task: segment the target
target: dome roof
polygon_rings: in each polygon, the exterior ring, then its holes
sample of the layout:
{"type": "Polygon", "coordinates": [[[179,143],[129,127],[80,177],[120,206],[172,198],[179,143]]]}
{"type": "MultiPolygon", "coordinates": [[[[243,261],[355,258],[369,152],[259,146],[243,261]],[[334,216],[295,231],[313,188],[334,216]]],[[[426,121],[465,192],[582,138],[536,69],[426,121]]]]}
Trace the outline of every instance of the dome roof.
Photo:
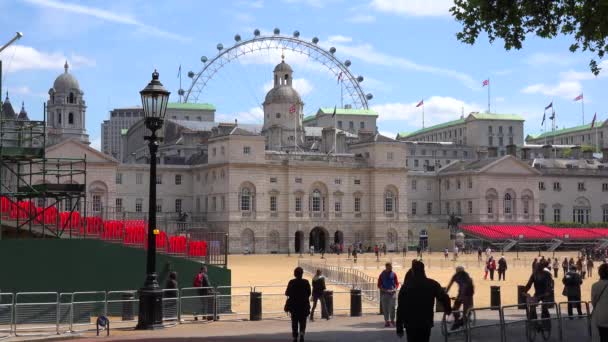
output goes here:
{"type": "Polygon", "coordinates": [[[67,60],[64,66],[65,72],[58,76],[54,82],[53,88],[58,92],[65,91],[71,89],[80,89],[79,83],[73,75],[68,72],[69,66],[67,60]]]}
{"type": "Polygon", "coordinates": [[[274,72],[287,72],[292,73],[293,71],[289,64],[285,63],[284,59],[281,63],[277,64],[275,68],[274,67],[274,72]]]}
{"type": "Polygon", "coordinates": [[[264,104],[275,103],[289,103],[291,104],[302,103],[301,98],[297,91],[290,86],[286,85],[282,85],[277,87],[272,88],[267,94],[265,100],[264,104]]]}

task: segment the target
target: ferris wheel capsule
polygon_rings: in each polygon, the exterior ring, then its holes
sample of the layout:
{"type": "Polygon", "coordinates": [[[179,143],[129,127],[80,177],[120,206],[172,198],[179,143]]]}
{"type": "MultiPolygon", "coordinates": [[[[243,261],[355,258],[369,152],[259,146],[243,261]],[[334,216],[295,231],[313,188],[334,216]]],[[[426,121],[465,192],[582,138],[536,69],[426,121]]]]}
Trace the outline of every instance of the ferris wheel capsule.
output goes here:
{"type": "Polygon", "coordinates": [[[312,40],[313,43],[316,44],[319,42],[319,38],[317,37],[313,37],[312,40]]]}
{"type": "Polygon", "coordinates": [[[237,33],[234,37],[234,39],[236,42],[240,42],[241,40],[241,36],[238,34],[237,33]]]}
{"type": "Polygon", "coordinates": [[[195,74],[193,71],[189,71],[187,74],[189,78],[193,78],[195,74]]]}
{"type": "Polygon", "coordinates": [[[280,30],[279,28],[275,28],[273,31],[273,32],[275,35],[279,35],[280,34],[280,30]]]}
{"type": "Polygon", "coordinates": [[[218,43],[216,47],[218,51],[221,51],[223,49],[223,45],[224,44],[218,43]]]}
{"type": "Polygon", "coordinates": [[[331,47],[329,50],[331,54],[334,54],[336,52],[336,48],[335,47],[331,47]]]}
{"type": "Polygon", "coordinates": [[[300,32],[296,30],[296,31],[293,32],[293,36],[296,38],[298,38],[300,36],[300,32]]]}
{"type": "Polygon", "coordinates": [[[255,37],[259,37],[260,35],[260,31],[259,29],[255,29],[254,31],[254,35],[255,37]]]}
{"type": "Polygon", "coordinates": [[[364,77],[362,76],[358,76],[357,79],[358,82],[363,82],[364,81],[364,77]]]}
{"type": "Polygon", "coordinates": [[[179,89],[178,91],[178,95],[181,96],[183,96],[185,93],[184,89],[179,89]]]}
{"type": "Polygon", "coordinates": [[[373,98],[373,94],[369,93],[366,95],[366,99],[368,100],[372,100],[373,98]]]}
{"type": "Polygon", "coordinates": [[[346,67],[350,67],[351,66],[351,62],[350,60],[346,60],[344,63],[344,64],[346,67]]]}
{"type": "Polygon", "coordinates": [[[208,60],[209,59],[205,56],[202,56],[200,60],[201,60],[202,63],[206,63],[208,60]]]}

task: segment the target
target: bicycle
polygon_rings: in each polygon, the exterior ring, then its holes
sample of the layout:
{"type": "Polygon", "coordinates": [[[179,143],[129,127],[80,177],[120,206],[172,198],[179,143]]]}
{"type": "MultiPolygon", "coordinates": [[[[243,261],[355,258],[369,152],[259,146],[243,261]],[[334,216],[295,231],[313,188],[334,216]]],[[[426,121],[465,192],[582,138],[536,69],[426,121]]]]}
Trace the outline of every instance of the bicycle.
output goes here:
{"type": "MultiPolygon", "coordinates": [[[[441,322],[441,330],[443,337],[450,333],[458,333],[463,332],[466,328],[466,324],[475,325],[476,321],[476,315],[474,309],[470,308],[464,320],[462,325],[459,329],[451,330],[451,326],[454,324],[453,315],[448,315],[450,316],[444,314],[444,316],[441,322]]],[[[456,297],[449,298],[453,301],[456,301],[456,297]]]]}
{"type": "Polygon", "coordinates": [[[527,338],[529,342],[534,342],[538,333],[540,333],[542,337],[545,341],[549,340],[551,336],[551,321],[550,317],[542,317],[542,306],[546,304],[543,303],[539,305],[539,301],[535,298],[526,293],[526,318],[526,332],[527,338]],[[536,314],[536,307],[541,305],[541,318],[531,318],[531,313],[533,309],[536,314]]]}

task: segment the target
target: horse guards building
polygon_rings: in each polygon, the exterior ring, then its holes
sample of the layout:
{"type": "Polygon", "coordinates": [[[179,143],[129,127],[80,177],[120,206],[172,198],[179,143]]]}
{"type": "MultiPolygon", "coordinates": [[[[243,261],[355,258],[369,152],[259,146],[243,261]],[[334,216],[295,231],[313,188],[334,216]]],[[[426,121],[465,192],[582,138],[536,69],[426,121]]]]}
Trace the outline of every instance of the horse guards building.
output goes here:
{"type": "MultiPolygon", "coordinates": [[[[273,70],[274,87],[265,96],[263,125],[214,122],[215,108],[208,104],[173,103],[169,105],[163,129],[157,183],[159,216],[176,217],[187,212],[188,227],[229,233],[231,252],[270,253],[299,252],[313,246],[318,250],[337,245],[386,243],[388,250],[399,250],[406,246],[433,245],[433,232],[446,231],[448,214],[459,215],[466,224],[514,224],[566,222],[608,222],[608,143],[604,139],[608,131],[608,121],[532,136],[524,137],[524,120],[521,116],[474,112],[455,120],[391,138],[378,133],[376,122],[379,112],[348,108],[322,108],[313,116],[303,118],[304,103],[292,85],[293,69],[283,60],[273,70]],[[585,143],[598,145],[595,155],[585,143]]],[[[86,189],[89,214],[118,218],[148,211],[148,149],[143,140],[146,131],[141,107],[114,109],[102,124],[102,152],[91,148],[85,128],[86,105],[82,89],[66,63],[65,70],[55,81],[47,102],[48,122],[47,157],[87,157],[86,189]]],[[[25,108],[16,114],[7,95],[3,109],[4,117],[28,120],[25,108]]]]}

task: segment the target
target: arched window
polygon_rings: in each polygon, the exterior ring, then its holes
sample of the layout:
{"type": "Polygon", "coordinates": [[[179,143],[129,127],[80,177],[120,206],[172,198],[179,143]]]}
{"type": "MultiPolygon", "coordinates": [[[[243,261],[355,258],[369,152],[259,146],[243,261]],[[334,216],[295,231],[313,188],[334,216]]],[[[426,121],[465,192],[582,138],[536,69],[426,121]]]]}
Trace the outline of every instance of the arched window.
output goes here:
{"type": "Polygon", "coordinates": [[[511,194],[507,193],[506,193],[504,197],[504,214],[512,214],[512,199],[511,194]]]}
{"type": "Polygon", "coordinates": [[[57,111],[57,121],[60,125],[62,122],[62,116],[60,111],[57,111]]]}
{"type": "Polygon", "coordinates": [[[318,189],[315,189],[312,194],[312,211],[315,212],[320,212],[321,210],[321,202],[322,198],[321,193],[318,189]]]}
{"type": "Polygon", "coordinates": [[[68,101],[71,105],[72,104],[74,103],[74,95],[72,92],[69,94],[68,101]]]}
{"type": "Polygon", "coordinates": [[[385,212],[393,212],[394,208],[394,194],[390,191],[386,191],[385,194],[385,201],[384,206],[385,212]]]}
{"type": "Polygon", "coordinates": [[[68,116],[68,124],[74,124],[74,117],[73,113],[69,113],[68,116]]]}
{"type": "Polygon", "coordinates": [[[248,188],[243,188],[241,192],[241,210],[244,211],[251,211],[251,207],[252,201],[251,202],[252,197],[251,192],[248,188]]]}

